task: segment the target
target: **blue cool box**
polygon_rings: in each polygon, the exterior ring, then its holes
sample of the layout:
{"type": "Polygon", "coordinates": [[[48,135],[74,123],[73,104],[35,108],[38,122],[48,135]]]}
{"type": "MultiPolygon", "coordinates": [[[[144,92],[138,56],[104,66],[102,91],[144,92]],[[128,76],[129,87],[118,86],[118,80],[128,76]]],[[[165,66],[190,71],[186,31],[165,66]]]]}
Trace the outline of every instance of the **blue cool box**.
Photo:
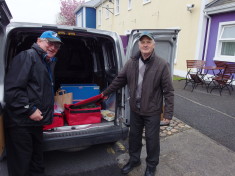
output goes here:
{"type": "Polygon", "coordinates": [[[73,94],[73,103],[80,102],[78,101],[84,100],[97,95],[101,93],[100,92],[99,86],[98,86],[95,84],[61,84],[60,88],[64,90],[68,93],[72,92],[73,94]]]}

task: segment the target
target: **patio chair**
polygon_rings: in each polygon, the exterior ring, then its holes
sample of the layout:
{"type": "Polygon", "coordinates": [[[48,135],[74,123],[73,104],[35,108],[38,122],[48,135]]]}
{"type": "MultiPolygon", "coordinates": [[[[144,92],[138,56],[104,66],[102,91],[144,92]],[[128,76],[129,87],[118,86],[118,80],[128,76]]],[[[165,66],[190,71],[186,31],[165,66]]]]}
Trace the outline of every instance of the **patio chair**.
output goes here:
{"type": "Polygon", "coordinates": [[[225,67],[227,62],[225,61],[219,61],[215,60],[214,62],[217,67],[225,67]]]}
{"type": "Polygon", "coordinates": [[[205,61],[201,60],[186,60],[187,65],[187,69],[186,80],[184,88],[185,89],[188,84],[191,83],[192,85],[192,90],[190,91],[192,91],[199,85],[203,85],[204,83],[204,79],[203,81],[204,74],[202,74],[202,71],[205,64],[205,61]]]}
{"type": "MultiPolygon", "coordinates": [[[[215,60],[214,62],[217,68],[218,67],[224,67],[225,68],[227,63],[228,63],[230,62],[223,61],[219,61],[215,60]]],[[[217,76],[222,75],[222,71],[221,70],[216,74],[217,76]]],[[[215,74],[214,73],[214,75],[215,75],[215,74]]]]}
{"type": "Polygon", "coordinates": [[[226,66],[226,63],[229,63],[225,61],[219,61],[215,60],[214,62],[215,66],[208,66],[204,68],[207,70],[206,73],[207,74],[210,69],[213,73],[213,75],[211,76],[208,75],[207,77],[208,79],[206,84],[207,86],[207,93],[208,91],[210,86],[213,81],[213,77],[214,78],[217,76],[222,76],[224,70],[226,66]]]}
{"type": "Polygon", "coordinates": [[[222,91],[226,88],[229,92],[230,96],[231,94],[230,87],[233,91],[232,81],[233,82],[235,71],[235,63],[230,63],[232,62],[225,64],[225,68],[222,74],[219,74],[215,76],[212,80],[212,81],[214,85],[211,90],[210,93],[215,89],[219,89],[220,94],[221,96],[222,91]]]}

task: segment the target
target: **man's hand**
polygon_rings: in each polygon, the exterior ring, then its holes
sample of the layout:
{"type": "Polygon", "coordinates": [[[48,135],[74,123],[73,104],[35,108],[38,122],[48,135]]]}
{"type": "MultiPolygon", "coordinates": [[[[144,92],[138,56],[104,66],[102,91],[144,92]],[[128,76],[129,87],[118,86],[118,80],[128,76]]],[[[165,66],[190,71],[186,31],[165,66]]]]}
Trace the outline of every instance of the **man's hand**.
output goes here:
{"type": "Polygon", "coordinates": [[[30,116],[29,117],[29,118],[35,121],[39,121],[43,119],[42,112],[38,109],[30,116]]]}
{"type": "Polygon", "coordinates": [[[170,120],[165,118],[163,118],[163,121],[167,123],[170,123],[170,120]]]}
{"type": "Polygon", "coordinates": [[[162,121],[160,121],[160,126],[168,126],[170,124],[170,120],[165,118],[164,117],[162,121]]]}
{"type": "Polygon", "coordinates": [[[101,94],[102,98],[106,100],[107,98],[108,100],[108,96],[105,96],[102,92],[101,94]]]}

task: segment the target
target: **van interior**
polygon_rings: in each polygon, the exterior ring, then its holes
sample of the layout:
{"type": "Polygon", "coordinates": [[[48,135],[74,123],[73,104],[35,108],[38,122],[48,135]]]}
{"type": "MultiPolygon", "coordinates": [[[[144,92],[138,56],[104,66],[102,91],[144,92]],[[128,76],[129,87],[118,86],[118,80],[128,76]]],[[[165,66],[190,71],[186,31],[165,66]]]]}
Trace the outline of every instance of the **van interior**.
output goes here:
{"type": "MultiPolygon", "coordinates": [[[[117,59],[114,48],[115,48],[114,42],[112,38],[105,35],[84,32],[84,31],[73,32],[69,31],[59,31],[53,30],[58,33],[61,38],[62,42],[64,43],[61,47],[56,56],[57,60],[54,72],[55,88],[55,92],[59,89],[61,84],[95,84],[99,86],[101,92],[108,86],[117,74],[117,59]]],[[[6,56],[7,60],[5,61],[6,65],[6,71],[13,57],[22,51],[31,48],[31,45],[36,42],[38,37],[40,36],[43,31],[40,29],[36,30],[34,29],[16,28],[9,33],[6,46],[7,46],[6,56]]],[[[115,111],[116,104],[116,95],[111,95],[103,107],[108,110],[115,111]]],[[[106,122],[106,121],[102,119],[102,122],[106,122]]]]}

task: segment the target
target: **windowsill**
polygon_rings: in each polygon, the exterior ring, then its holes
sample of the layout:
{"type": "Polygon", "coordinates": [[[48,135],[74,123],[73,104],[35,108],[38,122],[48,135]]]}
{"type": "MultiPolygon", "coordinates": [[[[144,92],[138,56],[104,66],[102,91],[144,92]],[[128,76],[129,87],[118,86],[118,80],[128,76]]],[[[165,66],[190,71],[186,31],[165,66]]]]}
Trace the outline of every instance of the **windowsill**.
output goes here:
{"type": "Polygon", "coordinates": [[[235,57],[214,57],[213,60],[223,61],[234,62],[235,62],[235,57]]]}
{"type": "Polygon", "coordinates": [[[128,8],[128,11],[131,11],[132,9],[133,8],[128,8]]]}
{"type": "Polygon", "coordinates": [[[115,16],[119,15],[121,13],[115,13],[115,16]]]}

